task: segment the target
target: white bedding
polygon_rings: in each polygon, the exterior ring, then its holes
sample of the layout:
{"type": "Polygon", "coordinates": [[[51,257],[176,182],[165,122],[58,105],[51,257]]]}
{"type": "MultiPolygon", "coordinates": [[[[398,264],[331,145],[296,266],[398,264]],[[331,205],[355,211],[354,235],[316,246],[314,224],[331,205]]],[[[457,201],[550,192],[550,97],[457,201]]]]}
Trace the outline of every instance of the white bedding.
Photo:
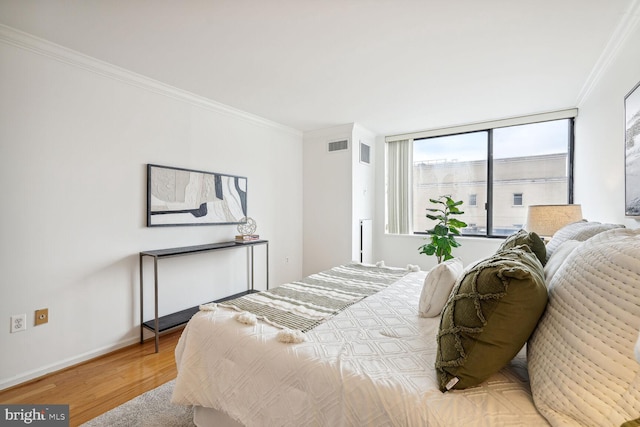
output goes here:
{"type": "Polygon", "coordinates": [[[425,272],[412,272],[386,289],[354,305],[306,334],[308,341],[298,344],[284,344],[275,339],[279,329],[263,322],[252,325],[241,324],[234,319],[236,311],[219,307],[214,311],[201,311],[194,316],[185,329],[176,349],[176,358],[179,372],[172,400],[176,403],[214,408],[220,410],[246,426],[364,426],[546,426],[548,422],[537,412],[532,400],[522,352],[512,363],[478,388],[442,393],[438,390],[434,366],[439,318],[418,317],[418,303],[425,272]]]}

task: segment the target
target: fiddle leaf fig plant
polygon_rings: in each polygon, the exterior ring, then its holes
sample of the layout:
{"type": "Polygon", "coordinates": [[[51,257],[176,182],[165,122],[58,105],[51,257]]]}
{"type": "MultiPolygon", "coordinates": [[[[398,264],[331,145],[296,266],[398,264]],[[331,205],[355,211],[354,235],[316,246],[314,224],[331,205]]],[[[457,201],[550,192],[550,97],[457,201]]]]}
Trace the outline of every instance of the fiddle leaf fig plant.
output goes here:
{"type": "Polygon", "coordinates": [[[460,246],[460,243],[455,240],[455,236],[461,236],[460,229],[468,225],[464,222],[452,217],[452,216],[465,214],[459,208],[463,203],[463,201],[456,201],[449,195],[444,195],[436,199],[428,199],[435,207],[426,209],[430,213],[426,213],[426,217],[437,222],[433,229],[427,230],[427,232],[430,236],[430,242],[419,247],[419,253],[430,256],[436,255],[438,265],[442,262],[453,258],[452,254],[452,249],[460,246]]]}

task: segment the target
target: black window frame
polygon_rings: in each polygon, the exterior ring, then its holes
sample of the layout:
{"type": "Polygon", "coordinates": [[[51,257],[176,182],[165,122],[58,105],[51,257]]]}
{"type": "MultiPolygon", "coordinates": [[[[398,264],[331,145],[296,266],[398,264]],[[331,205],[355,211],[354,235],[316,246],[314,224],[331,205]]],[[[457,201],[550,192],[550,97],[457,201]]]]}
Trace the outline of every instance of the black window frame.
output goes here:
{"type": "MultiPolygon", "coordinates": [[[[492,234],[493,228],[493,170],[494,166],[493,151],[493,133],[494,129],[506,128],[511,126],[497,126],[491,128],[483,129],[479,129],[467,132],[459,132],[448,134],[414,139],[413,143],[420,140],[473,133],[487,132],[487,201],[485,204],[485,209],[487,213],[486,228],[486,234],[482,235],[478,234],[468,234],[463,232],[462,236],[468,237],[504,239],[509,236],[492,234]]],[[[563,120],[568,120],[568,141],[567,154],[568,160],[567,183],[567,204],[574,204],[574,166],[575,144],[575,117],[561,118],[527,122],[523,125],[563,120]]],[[[427,231],[411,231],[415,235],[427,235],[427,231]]]]}

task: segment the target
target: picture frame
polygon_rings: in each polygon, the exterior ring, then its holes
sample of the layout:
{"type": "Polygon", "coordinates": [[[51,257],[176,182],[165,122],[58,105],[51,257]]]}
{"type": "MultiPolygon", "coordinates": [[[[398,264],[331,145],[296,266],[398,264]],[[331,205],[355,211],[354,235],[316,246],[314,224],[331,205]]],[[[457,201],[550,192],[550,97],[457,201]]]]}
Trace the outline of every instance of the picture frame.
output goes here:
{"type": "Polygon", "coordinates": [[[206,225],[239,224],[245,223],[247,219],[247,177],[212,172],[151,164],[147,164],[147,227],[166,226],[191,226],[206,225]]]}
{"type": "Polygon", "coordinates": [[[640,82],[624,97],[625,121],[625,216],[640,216],[640,82]]]}

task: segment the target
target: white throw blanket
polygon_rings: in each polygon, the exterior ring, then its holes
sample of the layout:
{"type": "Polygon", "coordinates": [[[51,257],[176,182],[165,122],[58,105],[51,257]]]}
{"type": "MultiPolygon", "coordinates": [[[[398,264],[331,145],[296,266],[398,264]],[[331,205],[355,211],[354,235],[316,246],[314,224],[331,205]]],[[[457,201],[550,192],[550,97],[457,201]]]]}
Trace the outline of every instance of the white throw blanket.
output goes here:
{"type": "Polygon", "coordinates": [[[399,269],[383,268],[355,263],[351,263],[305,277],[301,281],[284,284],[274,289],[250,294],[218,304],[219,306],[231,308],[240,311],[246,311],[275,326],[305,332],[313,328],[353,304],[384,289],[405,275],[408,271],[399,269]]]}

